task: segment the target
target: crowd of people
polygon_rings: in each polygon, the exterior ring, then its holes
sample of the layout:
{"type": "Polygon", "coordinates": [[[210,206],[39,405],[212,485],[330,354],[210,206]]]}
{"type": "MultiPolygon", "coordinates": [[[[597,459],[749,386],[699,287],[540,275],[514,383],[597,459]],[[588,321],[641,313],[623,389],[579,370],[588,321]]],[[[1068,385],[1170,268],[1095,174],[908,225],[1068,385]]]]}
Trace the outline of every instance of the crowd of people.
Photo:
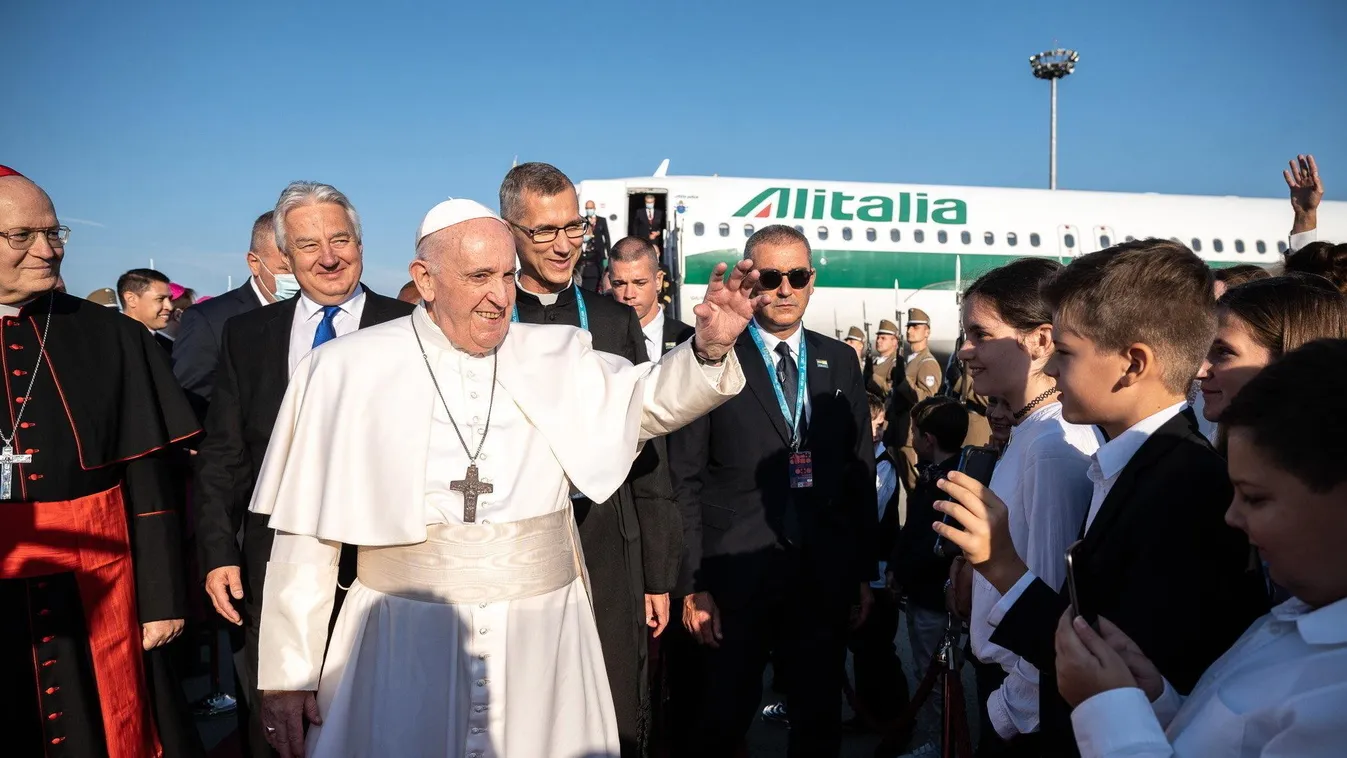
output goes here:
{"type": "Polygon", "coordinates": [[[803,327],[816,276],[809,240],[788,225],[759,228],[736,265],[719,265],[687,324],[668,311],[656,209],[615,242],[563,172],[543,162],[514,166],[501,183],[497,212],[469,199],[445,200],[424,215],[403,291],[389,298],[364,286],[361,218],[347,195],[324,183],[294,182],[252,223],[244,286],[205,298],[152,269],[134,269],[84,300],[66,294],[60,277],[69,230],[37,183],[0,166],[0,337],[9,409],[0,457],[0,665],[15,756],[204,756],[181,685],[185,660],[227,636],[237,698],[215,691],[195,711],[238,718],[244,756],[741,756],[769,683],[783,697],[760,716],[789,726],[789,756],[837,756],[847,729],[881,733],[881,754],[940,755],[945,737],[927,740],[915,722],[955,724],[947,739],[970,740],[959,705],[911,682],[959,676],[948,657],[967,647],[976,673],[980,756],[1333,756],[1347,749],[1347,564],[1347,449],[1336,430],[1347,421],[1347,245],[1315,240],[1322,185],[1312,157],[1299,156],[1286,174],[1294,212],[1290,253],[1276,271],[1246,265],[1215,270],[1178,242],[1145,238],[1062,262],[1028,257],[982,273],[963,293],[958,353],[944,368],[929,349],[930,317],[920,309],[840,341],[803,327]],[[915,668],[904,672],[895,642],[904,624],[915,668]]]}

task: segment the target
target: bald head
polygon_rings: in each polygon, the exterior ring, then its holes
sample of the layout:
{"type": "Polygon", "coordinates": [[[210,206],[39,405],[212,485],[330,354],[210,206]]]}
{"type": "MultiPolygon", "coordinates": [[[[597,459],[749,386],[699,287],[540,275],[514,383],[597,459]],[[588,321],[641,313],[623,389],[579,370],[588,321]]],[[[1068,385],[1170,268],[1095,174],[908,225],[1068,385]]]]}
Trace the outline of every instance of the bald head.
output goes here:
{"type": "Polygon", "coordinates": [[[0,243],[0,303],[14,305],[23,303],[56,288],[60,278],[60,265],[64,252],[64,243],[59,239],[62,235],[52,201],[44,191],[29,179],[18,175],[0,176],[0,230],[9,238],[0,243]]]}

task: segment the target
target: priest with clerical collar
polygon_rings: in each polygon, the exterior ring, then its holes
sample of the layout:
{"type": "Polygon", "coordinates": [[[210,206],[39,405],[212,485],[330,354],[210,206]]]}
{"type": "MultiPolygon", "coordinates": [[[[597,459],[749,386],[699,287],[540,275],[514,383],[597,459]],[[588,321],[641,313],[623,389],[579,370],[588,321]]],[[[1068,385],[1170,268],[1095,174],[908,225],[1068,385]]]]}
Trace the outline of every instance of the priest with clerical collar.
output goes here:
{"type": "Polygon", "coordinates": [[[173,490],[163,455],[168,447],[198,433],[195,418],[150,330],[114,310],[56,291],[70,229],[60,223],[51,199],[37,184],[0,165],[0,351],[4,365],[0,460],[0,701],[3,705],[5,755],[139,757],[182,754],[201,749],[195,729],[176,712],[182,693],[157,656],[184,628],[187,579],[181,553],[181,491],[173,490]],[[151,668],[148,687],[143,651],[150,651],[151,668]]]}
{"type": "Polygon", "coordinates": [[[593,350],[589,334],[573,327],[510,324],[515,295],[514,248],[507,225],[479,203],[459,199],[437,204],[422,222],[410,271],[424,303],[410,317],[363,329],[305,355],[292,376],[251,504],[278,531],[265,580],[259,678],[270,741],[284,755],[314,757],[359,755],[564,757],[618,754],[616,716],[600,650],[588,580],[571,513],[573,491],[602,502],[622,484],[643,442],[678,428],[721,404],[743,387],[743,376],[731,349],[752,315],[754,274],[748,264],[717,268],[698,312],[697,335],[658,362],[637,364],[593,350]],[[358,546],[358,572],[329,639],[328,625],[342,543],[358,546]]]}

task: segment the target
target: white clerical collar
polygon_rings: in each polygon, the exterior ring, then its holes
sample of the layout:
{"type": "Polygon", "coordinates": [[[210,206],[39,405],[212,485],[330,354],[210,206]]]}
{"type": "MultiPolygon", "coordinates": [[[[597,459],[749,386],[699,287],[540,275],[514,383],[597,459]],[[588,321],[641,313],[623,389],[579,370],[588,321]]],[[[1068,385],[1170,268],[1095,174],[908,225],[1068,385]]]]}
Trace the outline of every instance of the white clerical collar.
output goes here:
{"type": "Polygon", "coordinates": [[[16,317],[21,312],[22,305],[18,306],[0,304],[0,317],[16,317]]]}
{"type": "Polygon", "coordinates": [[[453,352],[459,354],[466,360],[477,360],[489,357],[495,350],[490,351],[482,356],[475,356],[452,344],[448,338],[430,316],[428,310],[425,306],[421,305],[415,308],[412,315],[413,327],[427,349],[433,348],[443,351],[453,352]]]}
{"type": "MultiPolygon", "coordinates": [[[[803,333],[803,329],[802,324],[797,324],[795,331],[783,340],[770,334],[759,326],[759,333],[768,352],[774,353],[778,344],[784,341],[791,351],[792,355],[798,358],[799,354],[799,348],[803,333]]],[[[754,322],[756,325],[756,318],[754,322]]]]}
{"type": "MultiPolygon", "coordinates": [[[[309,320],[322,311],[325,306],[319,304],[314,301],[305,293],[301,292],[298,296],[300,300],[298,306],[303,320],[309,320]]],[[[341,310],[350,315],[357,302],[364,298],[365,294],[363,285],[358,285],[356,291],[338,306],[341,310]]]]}
{"type": "Polygon", "coordinates": [[[516,285],[518,289],[538,299],[542,305],[547,306],[555,305],[562,293],[563,293],[575,285],[573,283],[555,293],[536,293],[531,291],[524,287],[520,281],[516,278],[516,285]]]}

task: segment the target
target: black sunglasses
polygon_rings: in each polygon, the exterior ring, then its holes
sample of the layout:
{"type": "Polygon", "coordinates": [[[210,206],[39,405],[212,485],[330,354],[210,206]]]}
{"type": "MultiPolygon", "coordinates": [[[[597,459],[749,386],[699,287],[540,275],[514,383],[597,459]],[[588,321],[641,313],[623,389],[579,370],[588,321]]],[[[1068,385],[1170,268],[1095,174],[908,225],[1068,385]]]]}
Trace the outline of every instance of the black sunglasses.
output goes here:
{"type": "Polygon", "coordinates": [[[783,278],[787,280],[793,289],[803,289],[810,281],[814,272],[807,268],[796,268],[784,273],[778,270],[769,269],[759,270],[759,285],[764,290],[774,290],[780,288],[783,278]]]}

